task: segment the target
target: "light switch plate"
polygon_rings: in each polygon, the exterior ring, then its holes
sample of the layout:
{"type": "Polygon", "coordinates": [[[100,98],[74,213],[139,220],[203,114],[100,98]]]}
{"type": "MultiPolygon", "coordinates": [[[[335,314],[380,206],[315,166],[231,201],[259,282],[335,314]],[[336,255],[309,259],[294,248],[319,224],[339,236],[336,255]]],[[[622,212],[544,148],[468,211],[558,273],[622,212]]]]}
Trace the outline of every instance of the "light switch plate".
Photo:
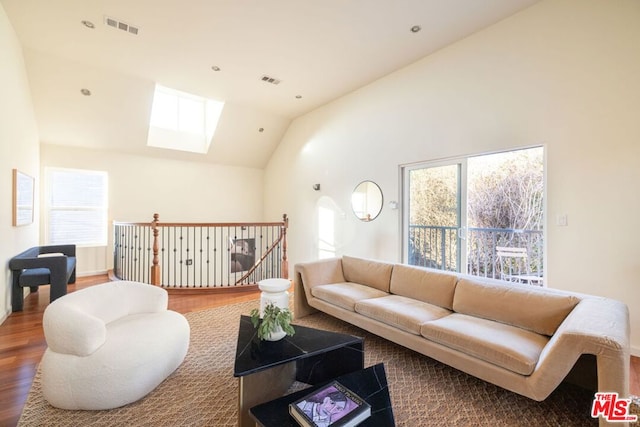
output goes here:
{"type": "Polygon", "coordinates": [[[568,215],[566,214],[558,214],[556,218],[556,225],[559,226],[568,226],[568,215]]]}

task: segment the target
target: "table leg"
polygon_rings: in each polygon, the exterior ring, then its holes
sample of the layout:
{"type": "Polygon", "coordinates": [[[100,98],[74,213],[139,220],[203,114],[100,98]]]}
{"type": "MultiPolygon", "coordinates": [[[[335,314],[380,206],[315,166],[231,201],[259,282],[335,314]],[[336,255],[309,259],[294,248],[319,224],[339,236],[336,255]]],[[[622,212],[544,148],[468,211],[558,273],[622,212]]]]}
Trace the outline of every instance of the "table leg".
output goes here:
{"type": "Polygon", "coordinates": [[[283,395],[295,380],[296,368],[296,362],[292,362],[278,366],[251,374],[239,378],[238,422],[238,427],[254,427],[256,424],[248,412],[250,408],[259,404],[267,402],[283,395]]]}

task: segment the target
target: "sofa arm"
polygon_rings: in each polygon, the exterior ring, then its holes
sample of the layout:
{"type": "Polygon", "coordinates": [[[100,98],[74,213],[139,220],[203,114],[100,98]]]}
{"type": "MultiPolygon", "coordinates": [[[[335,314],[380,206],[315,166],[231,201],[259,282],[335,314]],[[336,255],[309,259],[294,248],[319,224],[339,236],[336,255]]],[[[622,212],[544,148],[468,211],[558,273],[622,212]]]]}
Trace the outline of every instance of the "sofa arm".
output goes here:
{"type": "Polygon", "coordinates": [[[341,258],[332,258],[312,262],[296,264],[294,268],[294,314],[296,318],[300,318],[317,311],[307,303],[312,299],[311,290],[314,286],[326,284],[345,282],[342,267],[342,262],[341,258]]]}
{"type": "Polygon", "coordinates": [[[630,344],[629,340],[630,328],[628,307],[621,302],[612,299],[595,297],[586,297],[574,308],[559,327],[542,353],[536,370],[547,371],[554,370],[564,378],[582,353],[596,355],[597,363],[598,389],[603,392],[616,392],[621,396],[629,396],[630,344]]]}
{"type": "Polygon", "coordinates": [[[573,334],[590,337],[587,341],[591,350],[591,354],[602,354],[606,352],[619,352],[623,350],[629,351],[629,342],[630,330],[629,313],[627,305],[616,300],[606,298],[590,297],[582,300],[567,317],[559,328],[559,332],[567,334],[573,334]]]}
{"type": "Polygon", "coordinates": [[[43,327],[48,347],[54,352],[82,357],[90,355],[102,346],[106,339],[106,326],[103,320],[85,311],[80,307],[68,303],[63,299],[58,299],[50,304],[45,310],[43,318],[43,327]]]}
{"type": "Polygon", "coordinates": [[[304,285],[305,289],[310,289],[315,286],[320,285],[345,282],[342,266],[342,258],[331,258],[312,262],[296,264],[295,269],[296,273],[298,273],[304,285]]]}
{"type": "Polygon", "coordinates": [[[9,268],[12,270],[18,270],[36,268],[41,268],[58,269],[61,271],[66,271],[67,265],[67,256],[62,255],[60,256],[43,257],[31,256],[20,256],[20,255],[13,258],[9,261],[9,268]]]}

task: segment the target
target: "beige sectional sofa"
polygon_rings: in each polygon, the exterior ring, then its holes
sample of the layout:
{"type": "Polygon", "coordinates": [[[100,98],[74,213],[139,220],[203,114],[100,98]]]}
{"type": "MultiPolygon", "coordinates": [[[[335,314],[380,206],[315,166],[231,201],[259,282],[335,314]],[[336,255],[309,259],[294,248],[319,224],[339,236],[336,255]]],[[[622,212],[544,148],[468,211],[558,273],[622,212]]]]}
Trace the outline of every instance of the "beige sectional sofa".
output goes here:
{"type": "Polygon", "coordinates": [[[340,258],[297,264],[294,269],[294,315],[299,318],[319,310],[489,382],[538,401],[544,400],[569,373],[582,355],[594,355],[597,363],[597,386],[599,391],[618,392],[620,396],[628,396],[629,380],[629,318],[627,305],[615,300],[525,285],[513,284],[400,264],[394,264],[345,256],[340,258]]]}

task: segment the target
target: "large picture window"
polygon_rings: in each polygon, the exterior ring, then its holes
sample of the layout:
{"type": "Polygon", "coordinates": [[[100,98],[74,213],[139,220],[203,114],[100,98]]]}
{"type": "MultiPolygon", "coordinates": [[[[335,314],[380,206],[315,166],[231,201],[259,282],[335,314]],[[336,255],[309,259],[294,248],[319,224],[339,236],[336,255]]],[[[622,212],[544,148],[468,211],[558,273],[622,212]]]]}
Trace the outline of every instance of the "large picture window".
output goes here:
{"type": "Polygon", "coordinates": [[[410,264],[536,285],[544,285],[544,163],[542,146],[526,149],[418,164],[403,167],[403,260],[410,264]]]}
{"type": "Polygon", "coordinates": [[[46,239],[48,244],[75,244],[79,246],[106,246],[108,231],[108,176],[106,172],[98,171],[70,169],[49,168],[45,169],[46,188],[46,239]]]}

